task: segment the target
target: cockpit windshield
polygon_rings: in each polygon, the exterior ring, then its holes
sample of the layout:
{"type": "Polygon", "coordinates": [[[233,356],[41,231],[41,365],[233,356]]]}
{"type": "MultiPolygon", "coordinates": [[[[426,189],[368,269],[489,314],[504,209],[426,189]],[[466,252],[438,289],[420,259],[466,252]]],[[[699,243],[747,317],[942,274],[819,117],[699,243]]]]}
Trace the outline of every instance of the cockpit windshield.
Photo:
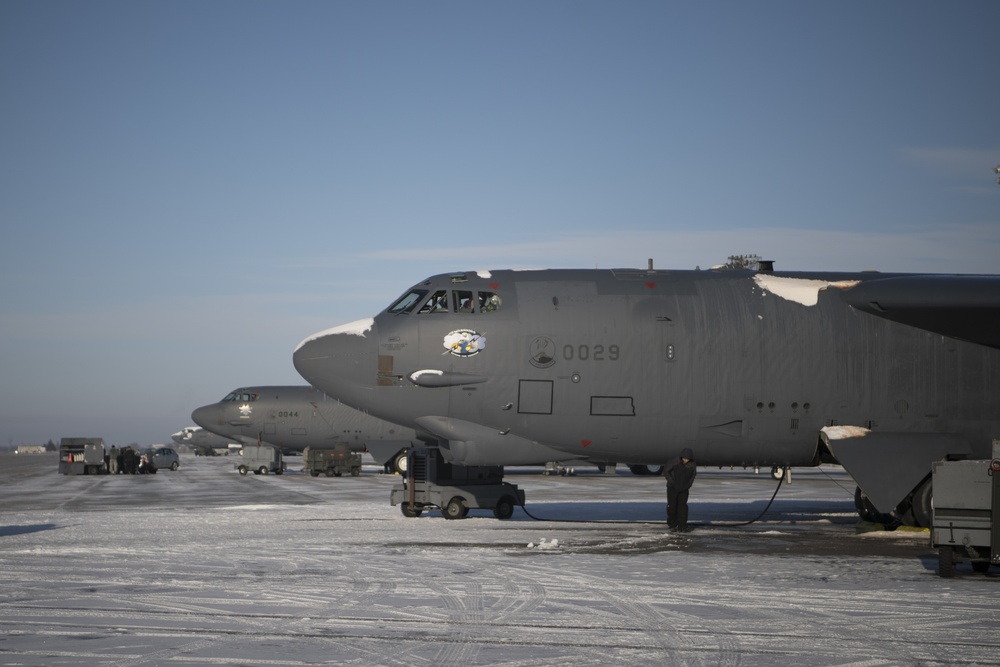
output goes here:
{"type": "Polygon", "coordinates": [[[421,301],[428,291],[426,290],[412,290],[397,301],[387,309],[388,313],[392,314],[409,313],[417,303],[421,301]]]}
{"type": "Polygon", "coordinates": [[[257,400],[257,393],[235,391],[228,394],[221,402],[249,402],[257,400]]]}
{"type": "Polygon", "coordinates": [[[456,313],[460,314],[481,313],[485,314],[495,312],[499,309],[502,303],[502,298],[496,293],[485,291],[476,291],[464,289],[449,290],[445,289],[437,290],[432,293],[428,290],[415,288],[399,299],[387,309],[387,313],[394,314],[412,313],[419,304],[418,314],[427,314],[456,313]]]}
{"type": "Polygon", "coordinates": [[[434,293],[430,299],[428,299],[418,312],[418,314],[433,313],[444,313],[448,312],[447,295],[447,290],[439,290],[434,293]]]}

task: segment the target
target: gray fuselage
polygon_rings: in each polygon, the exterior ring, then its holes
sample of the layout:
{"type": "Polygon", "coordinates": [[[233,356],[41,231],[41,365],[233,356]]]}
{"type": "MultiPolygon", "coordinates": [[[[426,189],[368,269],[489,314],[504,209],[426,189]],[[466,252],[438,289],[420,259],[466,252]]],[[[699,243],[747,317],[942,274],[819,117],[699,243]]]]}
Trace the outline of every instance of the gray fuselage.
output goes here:
{"type": "MultiPolygon", "coordinates": [[[[502,451],[514,437],[598,460],[662,464],[685,447],[693,447],[699,465],[802,466],[832,459],[819,435],[824,426],[853,425],[878,433],[952,434],[975,455],[988,455],[992,438],[1000,436],[1000,352],[995,347],[956,339],[863,311],[896,294],[868,286],[864,305],[851,305],[849,295],[869,280],[894,277],[883,274],[779,273],[740,271],[546,270],[443,274],[422,282],[372,320],[354,323],[309,337],[294,352],[294,363],[304,378],[348,404],[395,422],[437,434],[459,462],[488,463],[491,451],[502,451]]],[[[989,277],[971,284],[978,296],[972,311],[995,314],[1000,283],[989,277]]],[[[948,284],[953,291],[966,289],[963,283],[948,284]]],[[[954,324],[964,334],[965,322],[954,324]]]]}

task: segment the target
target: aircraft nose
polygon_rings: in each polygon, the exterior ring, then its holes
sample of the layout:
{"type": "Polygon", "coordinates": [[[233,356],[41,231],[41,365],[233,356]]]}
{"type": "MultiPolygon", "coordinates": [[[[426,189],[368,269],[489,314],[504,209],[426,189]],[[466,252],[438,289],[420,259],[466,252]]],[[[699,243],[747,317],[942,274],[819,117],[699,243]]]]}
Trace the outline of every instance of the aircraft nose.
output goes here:
{"type": "Polygon", "coordinates": [[[195,409],[192,413],[192,420],[199,426],[207,430],[211,430],[212,426],[217,425],[222,423],[221,412],[216,405],[207,405],[195,409]]]}
{"type": "Polygon", "coordinates": [[[340,326],[311,336],[298,345],[293,355],[293,362],[296,369],[309,383],[333,397],[351,404],[351,399],[359,390],[370,389],[376,382],[378,345],[374,320],[369,318],[340,326]]]}

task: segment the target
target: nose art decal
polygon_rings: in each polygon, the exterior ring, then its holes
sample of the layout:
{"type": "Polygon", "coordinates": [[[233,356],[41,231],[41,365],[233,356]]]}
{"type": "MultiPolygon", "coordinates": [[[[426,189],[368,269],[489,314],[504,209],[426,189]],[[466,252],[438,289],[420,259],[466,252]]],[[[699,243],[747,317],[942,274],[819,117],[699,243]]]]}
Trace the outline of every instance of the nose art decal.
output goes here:
{"type": "Polygon", "coordinates": [[[445,335],[443,341],[443,345],[447,351],[441,354],[449,353],[455,356],[465,357],[474,356],[483,350],[486,345],[486,340],[485,335],[469,329],[460,329],[451,332],[445,335]]]}

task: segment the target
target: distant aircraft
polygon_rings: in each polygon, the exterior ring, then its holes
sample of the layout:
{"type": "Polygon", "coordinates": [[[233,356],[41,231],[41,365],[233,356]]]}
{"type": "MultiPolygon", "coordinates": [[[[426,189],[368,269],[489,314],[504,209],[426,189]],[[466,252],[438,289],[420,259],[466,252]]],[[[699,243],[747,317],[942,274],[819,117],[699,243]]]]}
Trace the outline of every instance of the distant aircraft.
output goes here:
{"type": "Polygon", "coordinates": [[[347,445],[354,451],[365,451],[367,446],[379,463],[405,461],[406,449],[419,444],[414,431],[365,414],[347,406],[308,385],[243,387],[230,391],[220,402],[196,408],[191,418],[205,429],[248,445],[265,444],[279,448],[285,453],[300,452],[306,448],[331,448],[337,445],[347,445]]]}
{"type": "Polygon", "coordinates": [[[294,366],[306,380],[348,404],[434,436],[453,462],[487,465],[514,443],[533,443],[600,460],[661,464],[691,446],[701,466],[814,466],[824,462],[841,463],[856,480],[858,513],[891,513],[907,524],[929,526],[931,461],[950,456],[990,457],[992,440],[1000,436],[1000,276],[801,272],[774,272],[770,262],[760,262],[760,270],[726,267],[703,271],[636,269],[465,272],[432,276],[408,290],[378,316],[312,335],[293,354],[294,366]]]}
{"type": "Polygon", "coordinates": [[[197,426],[189,426],[176,433],[172,434],[172,439],[175,443],[192,447],[197,455],[205,455],[210,456],[222,454],[228,454],[235,449],[238,450],[241,445],[230,438],[214,433],[197,426]]]}
{"type": "MultiPolygon", "coordinates": [[[[191,418],[205,429],[246,444],[264,443],[286,451],[301,451],[307,447],[330,448],[340,444],[347,445],[354,451],[368,451],[379,464],[391,464],[394,471],[404,472],[408,448],[427,445],[414,429],[393,424],[350,407],[310,385],[245,387],[234,390],[217,403],[196,408],[191,418]]],[[[540,464],[547,460],[570,459],[565,453],[529,444],[525,447],[528,453],[521,455],[518,448],[502,457],[505,463],[511,465],[540,464]]]]}

